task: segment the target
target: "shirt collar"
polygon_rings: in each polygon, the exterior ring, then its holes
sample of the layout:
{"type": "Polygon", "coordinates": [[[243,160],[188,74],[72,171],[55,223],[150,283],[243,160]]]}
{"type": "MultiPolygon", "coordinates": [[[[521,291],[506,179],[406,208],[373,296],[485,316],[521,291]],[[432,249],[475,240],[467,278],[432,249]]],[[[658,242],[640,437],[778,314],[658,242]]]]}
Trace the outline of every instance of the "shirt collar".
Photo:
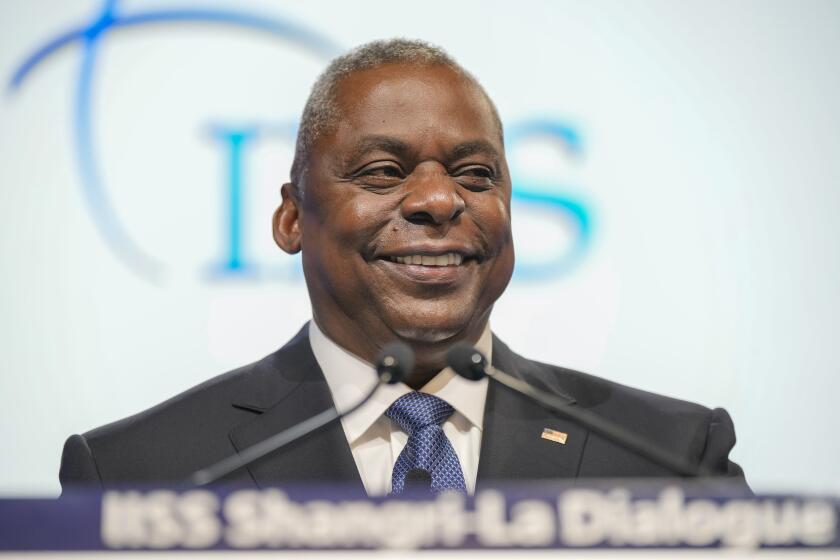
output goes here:
{"type": "MultiPolygon", "coordinates": [[[[374,366],[346,350],[330,339],[312,319],[309,323],[309,335],[313,353],[324,374],[337,409],[342,412],[355,405],[377,383],[374,366]]],[[[464,379],[446,367],[419,390],[434,395],[446,401],[476,427],[482,430],[487,388],[487,378],[475,382],[464,379]]],[[[341,420],[350,445],[363,435],[399,397],[413,390],[403,382],[393,385],[383,385],[368,402],[352,414],[341,420]]],[[[492,360],[492,333],[488,323],[475,347],[487,356],[488,361],[492,360]]]]}

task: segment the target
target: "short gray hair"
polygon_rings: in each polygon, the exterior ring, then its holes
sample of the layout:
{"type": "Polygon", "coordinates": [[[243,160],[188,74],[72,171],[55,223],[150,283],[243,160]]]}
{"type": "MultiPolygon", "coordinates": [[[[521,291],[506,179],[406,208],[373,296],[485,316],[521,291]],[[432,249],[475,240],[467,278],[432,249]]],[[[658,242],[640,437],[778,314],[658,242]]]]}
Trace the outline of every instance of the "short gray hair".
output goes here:
{"type": "Polygon", "coordinates": [[[447,53],[441,48],[422,41],[398,38],[394,39],[373,41],[357,47],[347,53],[332,60],[325,70],[315,82],[305,105],[298,130],[295,155],[291,170],[291,181],[297,187],[297,191],[302,193],[302,182],[311,148],[319,137],[333,129],[341,115],[336,99],[338,86],[342,79],[352,73],[392,63],[423,66],[440,65],[447,66],[474,84],[486,98],[498,127],[500,136],[502,135],[502,124],[496,107],[476,78],[462,67],[447,53]]]}

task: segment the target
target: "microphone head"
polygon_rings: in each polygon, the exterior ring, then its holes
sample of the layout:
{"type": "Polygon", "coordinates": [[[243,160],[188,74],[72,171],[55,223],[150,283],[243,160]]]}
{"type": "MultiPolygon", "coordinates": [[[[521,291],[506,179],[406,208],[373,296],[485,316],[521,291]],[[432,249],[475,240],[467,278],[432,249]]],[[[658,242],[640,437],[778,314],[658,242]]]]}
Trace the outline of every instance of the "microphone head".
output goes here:
{"type": "Polygon", "coordinates": [[[427,470],[420,468],[415,468],[408,471],[405,476],[404,483],[404,491],[408,492],[427,493],[431,492],[432,479],[431,474],[427,470]]]}
{"type": "Polygon", "coordinates": [[[384,346],[377,357],[376,364],[376,371],[381,381],[388,384],[396,384],[406,379],[413,373],[415,361],[414,353],[407,344],[400,342],[393,342],[384,346]]]}
{"type": "Polygon", "coordinates": [[[472,346],[464,342],[456,344],[449,349],[447,353],[447,363],[457,374],[467,379],[474,381],[480,380],[486,376],[487,361],[483,354],[472,346]]]}
{"type": "Polygon", "coordinates": [[[430,472],[421,468],[415,468],[408,471],[405,476],[404,485],[404,489],[407,491],[431,491],[432,478],[430,472]]]}

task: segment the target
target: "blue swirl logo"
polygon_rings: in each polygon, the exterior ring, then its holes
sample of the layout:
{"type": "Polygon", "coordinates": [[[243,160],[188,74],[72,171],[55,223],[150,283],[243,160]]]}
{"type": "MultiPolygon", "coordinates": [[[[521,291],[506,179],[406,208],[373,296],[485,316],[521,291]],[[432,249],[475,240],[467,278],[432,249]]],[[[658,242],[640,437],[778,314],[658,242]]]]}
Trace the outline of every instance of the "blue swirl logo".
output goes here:
{"type": "MultiPolygon", "coordinates": [[[[117,0],[106,0],[99,11],[89,23],[65,31],[40,46],[18,66],[10,81],[10,88],[16,92],[39,64],[63,47],[78,43],[81,47],[81,59],[75,87],[73,118],[74,150],[84,200],[92,220],[111,253],[133,272],[153,282],[160,281],[165,274],[165,265],[141,249],[118,218],[108,195],[109,191],[101,175],[97,148],[92,131],[94,100],[94,79],[103,38],[123,28],[182,23],[216,25],[254,33],[263,33],[292,44],[326,61],[342,51],[340,47],[320,33],[282,18],[238,10],[212,8],[158,9],[126,13],[119,9],[117,0]]],[[[572,238],[571,243],[553,250],[550,258],[533,262],[518,259],[515,278],[527,280],[546,280],[566,274],[575,269],[587,254],[592,242],[592,213],[583,199],[572,194],[578,190],[569,185],[558,185],[527,179],[514,181],[513,198],[517,204],[548,210],[568,229],[572,238]]],[[[243,152],[261,135],[258,127],[215,126],[212,134],[227,149],[228,163],[225,198],[227,205],[224,255],[212,266],[216,278],[235,277],[259,269],[259,264],[248,259],[242,232],[244,225],[242,168],[243,152]]],[[[553,119],[531,119],[506,125],[506,142],[509,152],[522,142],[538,138],[547,138],[561,144],[573,159],[583,152],[580,131],[567,123],[553,119]]],[[[295,124],[290,124],[271,129],[293,140],[296,133],[295,124]]],[[[288,278],[299,278],[299,262],[290,266],[288,278]]],[[[514,167],[511,176],[520,177],[514,167]]]]}

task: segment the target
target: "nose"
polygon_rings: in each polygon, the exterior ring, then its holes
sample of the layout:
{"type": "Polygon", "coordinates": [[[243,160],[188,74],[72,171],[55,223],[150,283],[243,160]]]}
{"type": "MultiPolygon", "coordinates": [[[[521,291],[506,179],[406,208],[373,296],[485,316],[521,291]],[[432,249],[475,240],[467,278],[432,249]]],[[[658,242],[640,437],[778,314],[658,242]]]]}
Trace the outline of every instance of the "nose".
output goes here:
{"type": "Polygon", "coordinates": [[[458,185],[439,164],[434,168],[420,169],[421,165],[417,167],[408,181],[408,193],[402,201],[400,209],[403,217],[408,221],[417,224],[427,224],[435,226],[440,226],[448,224],[453,221],[465,211],[465,203],[458,191],[458,185]]]}

